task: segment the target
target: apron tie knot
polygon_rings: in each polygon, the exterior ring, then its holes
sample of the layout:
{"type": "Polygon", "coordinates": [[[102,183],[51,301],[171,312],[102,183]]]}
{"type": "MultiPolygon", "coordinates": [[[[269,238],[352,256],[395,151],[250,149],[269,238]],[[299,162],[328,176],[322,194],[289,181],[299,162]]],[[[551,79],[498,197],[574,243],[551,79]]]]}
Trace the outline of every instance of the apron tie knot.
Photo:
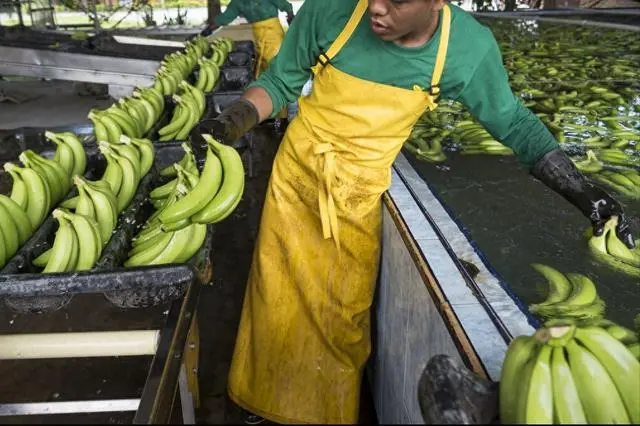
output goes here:
{"type": "Polygon", "coordinates": [[[314,154],[322,156],[321,173],[322,177],[318,179],[319,207],[323,233],[325,239],[333,238],[338,250],[340,250],[340,244],[338,230],[338,221],[335,203],[332,192],[332,184],[335,176],[336,156],[335,147],[330,143],[319,143],[314,146],[314,154]]]}

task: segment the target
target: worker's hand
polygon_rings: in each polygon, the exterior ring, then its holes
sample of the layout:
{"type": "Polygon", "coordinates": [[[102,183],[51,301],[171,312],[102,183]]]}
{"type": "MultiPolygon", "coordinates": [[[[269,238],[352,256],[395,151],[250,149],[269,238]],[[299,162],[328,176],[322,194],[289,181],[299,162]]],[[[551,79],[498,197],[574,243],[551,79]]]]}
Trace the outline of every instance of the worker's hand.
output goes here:
{"type": "Polygon", "coordinates": [[[619,203],[600,188],[592,185],[593,189],[591,213],[589,217],[592,223],[594,235],[599,236],[604,232],[604,225],[612,216],[618,216],[618,221],[616,231],[618,237],[627,247],[631,249],[635,247],[634,237],[631,232],[630,224],[619,203]]]}
{"type": "Polygon", "coordinates": [[[628,247],[632,249],[635,245],[628,221],[620,204],[602,189],[588,182],[565,153],[558,147],[547,154],[537,162],[531,171],[533,175],[562,196],[583,212],[586,217],[591,221],[595,235],[602,235],[605,223],[613,216],[618,216],[618,224],[616,230],[618,238],[628,247]]]}
{"type": "Polygon", "coordinates": [[[291,13],[287,13],[287,23],[290,25],[291,24],[293,19],[294,19],[294,15],[293,12],[289,12],[291,13]]]}
{"type": "Polygon", "coordinates": [[[212,34],[212,32],[216,30],[219,27],[215,25],[215,24],[212,23],[213,24],[208,24],[207,27],[200,32],[200,35],[206,37],[212,34]]]}
{"type": "Polygon", "coordinates": [[[207,119],[200,122],[192,131],[192,140],[199,140],[199,136],[204,133],[212,135],[215,139],[224,144],[231,145],[256,125],[259,121],[259,116],[257,111],[253,104],[246,100],[242,99],[235,102],[224,110],[220,115],[213,119],[207,119]]]}

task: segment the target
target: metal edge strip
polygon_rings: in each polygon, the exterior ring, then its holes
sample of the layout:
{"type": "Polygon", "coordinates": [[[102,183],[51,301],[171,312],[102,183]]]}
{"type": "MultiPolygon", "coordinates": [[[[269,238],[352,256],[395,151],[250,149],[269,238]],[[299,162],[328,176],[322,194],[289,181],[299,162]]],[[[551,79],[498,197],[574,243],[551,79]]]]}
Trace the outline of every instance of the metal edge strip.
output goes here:
{"type": "Polygon", "coordinates": [[[488,374],[474,347],[471,343],[454,310],[453,306],[449,303],[425,258],[408,228],[398,208],[387,191],[383,196],[383,203],[387,207],[392,218],[411,256],[436,307],[456,346],[464,356],[461,356],[469,368],[477,374],[484,378],[488,378],[488,374]]]}

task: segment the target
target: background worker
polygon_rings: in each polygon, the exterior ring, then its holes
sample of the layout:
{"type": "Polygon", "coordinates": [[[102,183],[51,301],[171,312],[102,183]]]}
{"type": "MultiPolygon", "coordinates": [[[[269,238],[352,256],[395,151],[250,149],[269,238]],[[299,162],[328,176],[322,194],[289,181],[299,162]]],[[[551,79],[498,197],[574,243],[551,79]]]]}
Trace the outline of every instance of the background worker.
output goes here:
{"type": "MultiPolygon", "coordinates": [[[[238,17],[243,17],[251,24],[256,48],[256,57],[255,74],[256,78],[267,69],[268,65],[278,52],[283,41],[285,32],[278,17],[279,11],[286,12],[288,25],[292,22],[294,16],[292,4],[285,0],[231,0],[224,12],[215,17],[214,23],[206,28],[201,34],[208,35],[218,27],[228,25],[238,17]]],[[[277,116],[282,120],[287,119],[287,109],[283,108],[277,116]]]]}
{"type": "Polygon", "coordinates": [[[280,51],[266,72],[248,88],[242,99],[225,109],[216,119],[201,122],[195,131],[210,134],[228,144],[296,98],[313,71],[312,94],[299,99],[299,114],[288,127],[275,159],[264,205],[229,376],[228,392],[233,401],[252,414],[252,422],[261,417],[279,423],[357,423],[359,396],[363,368],[370,354],[370,314],[378,268],[381,234],[381,196],[391,185],[391,165],[423,111],[436,109],[438,99],[460,100],[493,136],[512,149],[531,174],[572,203],[591,221],[595,234],[601,235],[605,221],[615,214],[621,219],[616,233],[630,248],[634,240],[620,205],[603,190],[589,183],[568,158],[544,124],[512,93],[497,43],[490,30],[479,24],[470,14],[442,0],[306,0],[289,30],[280,51]]]}

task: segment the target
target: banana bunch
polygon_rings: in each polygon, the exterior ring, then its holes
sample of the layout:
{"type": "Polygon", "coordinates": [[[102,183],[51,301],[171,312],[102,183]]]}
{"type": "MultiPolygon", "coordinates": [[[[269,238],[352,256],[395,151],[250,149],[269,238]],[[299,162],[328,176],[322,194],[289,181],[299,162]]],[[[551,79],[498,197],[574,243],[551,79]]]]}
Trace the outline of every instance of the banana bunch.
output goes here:
{"type": "Polygon", "coordinates": [[[59,224],[59,228],[56,234],[53,247],[34,259],[32,263],[37,267],[44,268],[43,272],[61,272],[78,271],[91,269],[99,258],[104,247],[108,243],[115,228],[118,220],[117,199],[107,180],[90,181],[76,174],[74,181],[79,195],[73,199],[66,200],[54,213],[59,224]],[[74,247],[79,247],[80,257],[76,256],[74,247]],[[67,253],[67,258],[60,253],[55,254],[59,250],[67,253]],[[69,229],[76,230],[75,236],[69,229]],[[73,226],[67,228],[68,223],[73,226]],[[91,254],[84,254],[84,250],[91,254]]]}
{"type": "Polygon", "coordinates": [[[91,110],[87,117],[93,122],[96,141],[106,141],[113,144],[119,143],[121,135],[137,138],[141,138],[149,132],[164,110],[164,98],[162,94],[153,88],[137,89],[132,97],[121,98],[117,104],[115,104],[103,111],[91,110]]]}
{"type": "Polygon", "coordinates": [[[628,170],[603,170],[590,176],[591,178],[612,188],[619,193],[624,194],[634,199],[640,199],[640,174],[634,170],[626,169],[628,170]]]}
{"type": "Polygon", "coordinates": [[[202,36],[198,35],[192,39],[187,42],[186,48],[187,52],[191,52],[193,50],[195,54],[199,57],[206,55],[209,50],[209,42],[207,41],[207,37],[202,36]]]}
{"type": "Polygon", "coordinates": [[[199,58],[202,58],[207,52],[209,47],[205,37],[197,36],[186,44],[184,51],[180,51],[168,54],[163,58],[152,88],[166,96],[176,93],[179,87],[179,83],[186,78],[191,73],[199,58]]]}
{"type": "Polygon", "coordinates": [[[2,268],[6,263],[30,237],[35,229],[29,217],[23,208],[11,198],[4,195],[0,194],[0,268],[2,268]]]}
{"type": "Polygon", "coordinates": [[[100,257],[103,246],[98,224],[94,218],[86,215],[71,212],[61,208],[53,210],[52,216],[58,221],[59,226],[55,236],[52,248],[34,260],[35,266],[44,265],[42,273],[57,273],[75,271],[83,271],[91,269],[100,257]]]}
{"type": "MultiPolygon", "coordinates": [[[[114,195],[116,202],[116,218],[129,204],[136,192],[140,181],[150,170],[154,162],[155,152],[152,142],[146,139],[131,138],[120,134],[120,142],[115,144],[102,141],[98,143],[99,150],[105,157],[107,166],[99,182],[108,186],[114,195]]],[[[75,208],[79,202],[81,194],[64,201],[61,206],[67,208],[75,208]]]]}
{"type": "Polygon", "coordinates": [[[24,152],[18,157],[25,167],[19,167],[12,163],[5,163],[4,168],[13,180],[10,197],[0,194],[0,268],[9,260],[34,232],[47,216],[51,208],[66,195],[70,188],[70,177],[77,174],[83,174],[86,167],[86,154],[82,145],[76,135],[67,132],[57,133],[47,131],[44,136],[56,144],[56,152],[53,160],[45,158],[30,150],[24,152]]]}
{"type": "Polygon", "coordinates": [[[602,328],[595,326],[581,327],[569,324],[541,328],[532,336],[518,336],[509,345],[502,368],[499,390],[500,421],[505,424],[639,424],[640,418],[640,363],[627,347],[602,328]]]}
{"type": "Polygon", "coordinates": [[[576,273],[570,273],[564,274],[555,269],[543,264],[532,264],[531,266],[546,279],[549,289],[547,298],[543,302],[528,306],[531,312],[546,320],[551,319],[557,320],[561,319],[566,320],[570,319],[585,324],[604,318],[605,302],[598,296],[595,285],[591,279],[584,275],[576,273]]]}
{"type": "Polygon", "coordinates": [[[640,244],[640,240],[636,241],[636,249],[629,249],[617,236],[616,229],[618,222],[617,216],[613,216],[604,226],[604,231],[602,235],[598,236],[593,235],[589,228],[585,234],[588,236],[588,245],[593,255],[598,259],[614,268],[633,276],[640,277],[640,244]]]}
{"type": "MultiPolygon", "coordinates": [[[[224,145],[216,141],[209,135],[202,135],[209,145],[203,170],[196,183],[188,190],[184,196],[170,205],[166,205],[158,217],[160,223],[164,226],[173,229],[179,229],[192,223],[209,224],[220,222],[230,215],[240,202],[244,189],[244,168],[239,154],[234,148],[224,145]]],[[[177,165],[186,174],[190,173],[187,169],[177,165]]]]}
{"type": "Polygon", "coordinates": [[[513,155],[513,151],[496,140],[480,123],[473,119],[457,122],[452,133],[452,138],[462,145],[461,154],[479,154],[502,155],[513,155]]]}
{"type": "Polygon", "coordinates": [[[213,40],[211,44],[212,52],[211,58],[218,68],[222,66],[226,59],[229,53],[233,48],[233,42],[230,38],[226,37],[221,37],[213,40]]]}
{"type": "Polygon", "coordinates": [[[598,158],[605,162],[612,164],[629,167],[640,167],[640,158],[632,155],[623,150],[615,148],[610,148],[606,149],[603,149],[598,152],[598,158]]]}
{"type": "Polygon", "coordinates": [[[426,139],[422,139],[421,135],[407,140],[404,145],[405,149],[410,152],[419,159],[430,162],[441,162],[446,160],[447,158],[442,149],[441,140],[440,138],[426,139]]]}
{"type": "Polygon", "coordinates": [[[54,160],[62,166],[70,177],[77,175],[84,175],[87,162],[86,153],[82,144],[76,135],[70,132],[55,133],[50,131],[45,131],[45,137],[56,145],[56,150],[54,160]]]}
{"type": "Polygon", "coordinates": [[[199,67],[198,79],[195,86],[199,90],[208,93],[212,91],[217,83],[220,75],[220,70],[219,66],[215,60],[203,58],[198,61],[199,67]]]}
{"type": "Polygon", "coordinates": [[[198,53],[194,48],[189,48],[189,44],[185,53],[177,52],[167,55],[163,60],[159,69],[152,87],[164,95],[168,96],[178,91],[179,83],[190,74],[198,59],[203,55],[198,53]]]}
{"type": "Polygon", "coordinates": [[[172,263],[183,263],[189,260],[201,247],[206,237],[206,225],[185,221],[167,226],[160,222],[159,217],[164,211],[179,202],[198,185],[199,179],[197,168],[189,172],[177,163],[173,165],[177,173],[176,183],[167,196],[158,203],[155,203],[157,209],[133,240],[128,260],[124,263],[125,267],[165,264],[172,263]]]}
{"type": "Polygon", "coordinates": [[[575,165],[577,169],[584,173],[597,173],[603,169],[603,163],[600,161],[592,150],[586,150],[586,158],[581,159],[577,159],[571,158],[575,165]]]}
{"type": "Polygon", "coordinates": [[[153,204],[156,209],[161,208],[174,190],[178,182],[177,176],[178,174],[178,170],[182,170],[189,176],[194,175],[199,179],[199,172],[196,163],[195,157],[191,148],[187,143],[182,143],[181,146],[185,152],[185,154],[179,162],[164,168],[159,172],[160,176],[167,177],[173,177],[175,178],[164,184],[153,189],[150,193],[150,197],[153,204]]]}
{"type": "Polygon", "coordinates": [[[159,141],[168,141],[172,140],[183,141],[187,139],[191,131],[203,115],[206,107],[206,102],[204,92],[184,80],[180,82],[180,87],[182,92],[180,95],[174,94],[173,99],[177,104],[173,112],[171,121],[165,126],[158,130],[160,136],[159,141]]]}

